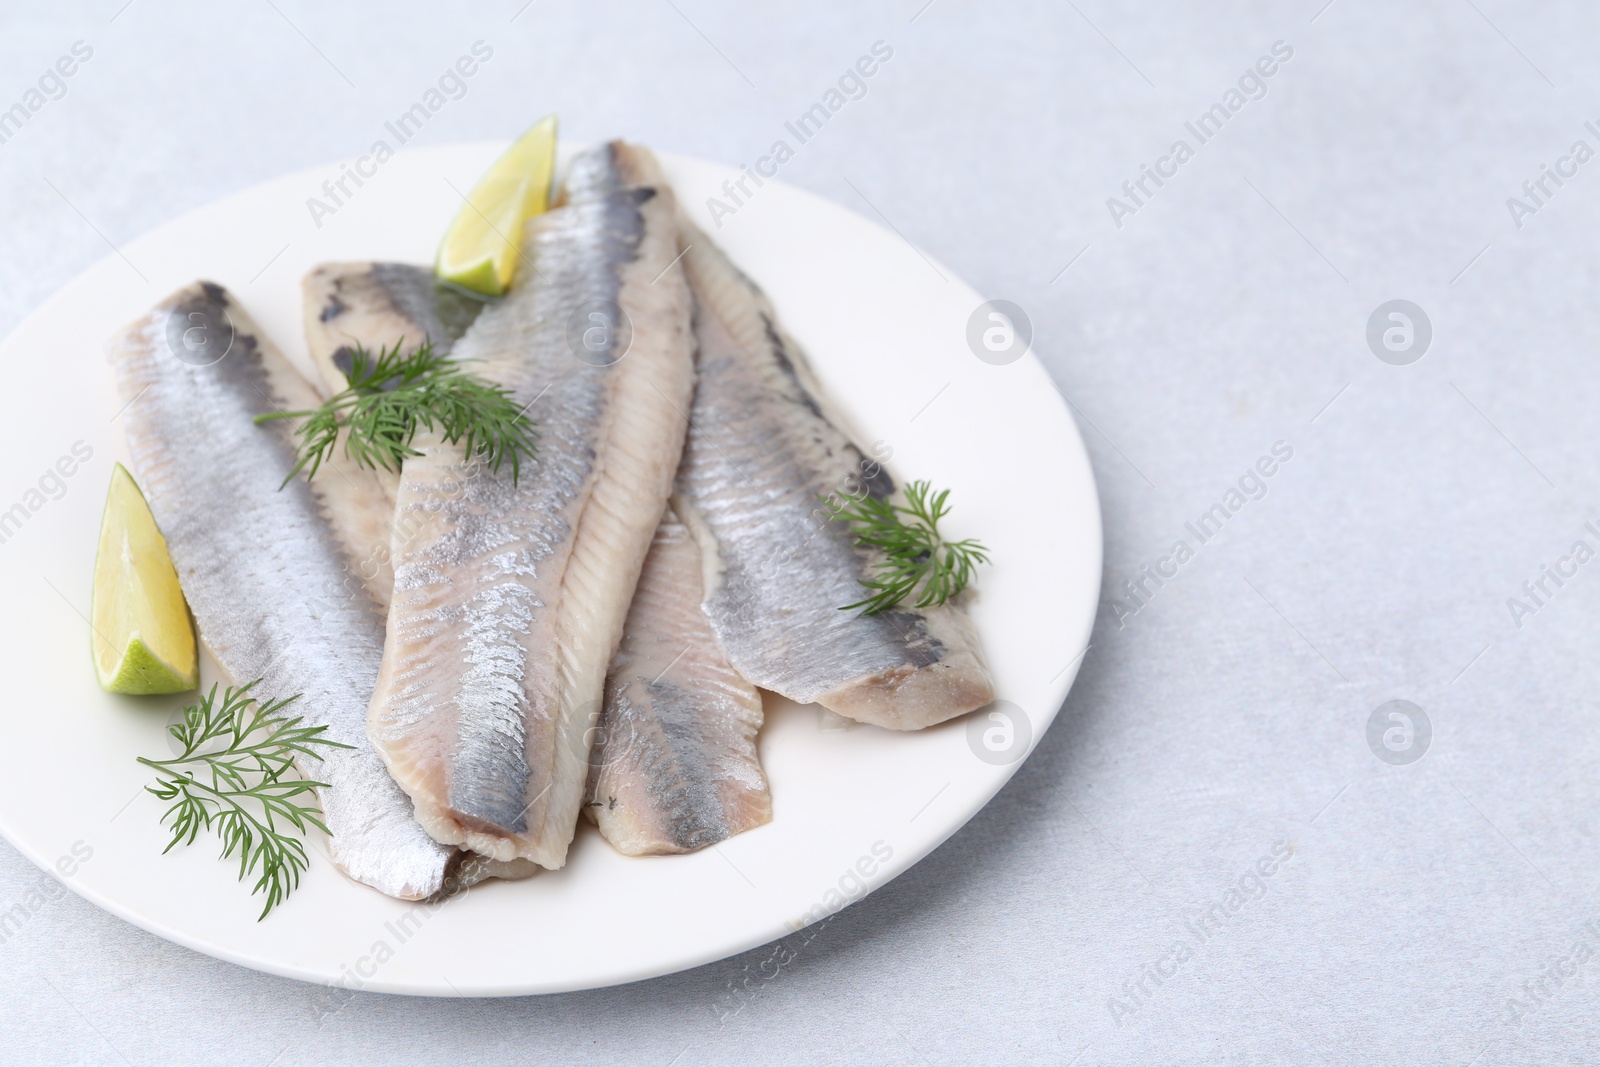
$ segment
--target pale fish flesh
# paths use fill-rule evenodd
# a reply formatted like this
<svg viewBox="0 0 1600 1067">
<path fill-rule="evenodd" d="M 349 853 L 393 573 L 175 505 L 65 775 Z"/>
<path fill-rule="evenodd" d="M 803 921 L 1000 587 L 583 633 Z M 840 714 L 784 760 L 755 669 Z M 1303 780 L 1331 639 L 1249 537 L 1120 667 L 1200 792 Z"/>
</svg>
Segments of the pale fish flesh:
<svg viewBox="0 0 1600 1067">
<path fill-rule="evenodd" d="M 516 483 L 508 463 L 497 472 L 434 439 L 403 466 L 396 524 L 416 518 L 419 532 L 395 552 L 395 592 L 380 683 L 371 708 L 370 733 L 394 777 L 413 799 L 418 819 L 436 839 L 501 859 L 527 857 L 550 869 L 562 866 L 577 823 L 604 681 L 651 538 L 665 509 L 681 449 L 693 378 L 690 301 L 679 263 L 674 197 L 665 185 L 626 189 L 552 210 L 528 223 L 518 281 L 506 298 L 483 312 L 453 349 L 457 359 L 478 361 L 474 371 L 511 389 L 537 423 L 539 457 L 523 463 Z M 647 149 L 626 148 L 628 157 L 648 157 Z"/>
<path fill-rule="evenodd" d="M 694 851 L 771 820 L 771 798 L 755 747 L 763 716 L 760 694 L 729 663 L 700 606 L 703 594 L 702 554 L 688 530 L 669 509 L 657 531 L 633 597 L 621 644 L 611 663 L 600 730 L 595 743 L 585 811 L 615 848 L 630 856 Z"/>
<path fill-rule="evenodd" d="M 630 607 L 621 644 L 609 670 L 603 712 L 592 755 L 585 811 L 613 847 L 629 855 L 678 853 L 695 850 L 771 820 L 771 800 L 754 744 L 763 719 L 759 692 L 730 666 L 700 606 L 703 596 L 702 557 L 688 531 L 669 507 L 655 536 Z M 629 153 L 623 145 L 614 142 L 577 158 L 569 170 L 563 191 L 567 202 L 580 202 L 633 186 L 658 184 L 663 180 L 652 158 Z"/>
<path fill-rule="evenodd" d="M 289 423 L 252 424 L 255 414 L 315 406 L 316 394 L 221 286 L 199 282 L 172 295 L 126 329 L 111 345 L 134 473 L 163 532 L 202 640 L 237 683 L 259 678 L 260 698 L 301 697 L 292 707 L 309 722 L 328 726 L 326 737 L 354 747 L 327 751 L 322 760 L 300 760 L 301 774 L 329 784 L 319 791 L 333 860 L 347 875 L 392 896 L 418 900 L 442 890 L 464 856 L 430 838 L 412 817 L 409 799 L 390 779 L 365 734 L 366 708 L 378 674 L 383 640 L 383 621 L 359 583 L 348 582 L 347 561 L 325 514 L 332 481 L 311 485 L 299 477 L 280 487 L 296 461 Z"/>
<path fill-rule="evenodd" d="M 381 350 L 397 346 L 408 352 L 430 341 L 438 351 L 446 353 L 484 306 L 481 300 L 437 284 L 429 268 L 399 263 L 326 263 L 311 270 L 302 281 L 304 326 L 308 348 L 325 399 L 346 389 L 357 346 L 375 358 Z M 354 547 L 353 571 L 387 615 L 393 588 L 392 552 L 394 539 L 409 540 L 411 529 L 393 529 L 399 471 L 359 468 L 343 454 L 346 432 L 342 433 L 319 478 L 346 483 L 338 507 L 328 513 L 342 540 Z"/>
<path fill-rule="evenodd" d="M 609 670 L 604 713 L 594 740 L 585 810 L 611 844 L 628 855 L 691 851 L 769 821 L 772 806 L 753 742 L 763 720 L 759 692 L 728 665 L 700 607 L 702 596 L 700 552 L 670 508 L 657 530 L 628 613 L 621 644 Z M 306 328 L 313 359 L 334 391 L 341 388 L 353 345 L 369 350 L 438 334 L 445 313 L 436 302 L 468 299 L 436 284 L 426 268 L 384 263 L 342 263 L 317 266 L 304 279 Z M 569 202 L 615 190 L 589 187 L 576 172 L 566 181 Z M 585 168 L 603 183 L 624 177 L 595 164 L 602 154 L 592 153 Z M 475 313 L 470 306 L 453 312 L 457 322 Z M 638 184 L 644 175 L 628 175 L 627 185 Z"/>
<path fill-rule="evenodd" d="M 799 347 L 781 331 L 768 298 L 686 219 L 682 226 L 685 269 L 695 296 L 698 383 L 674 507 L 707 552 L 706 612 L 732 663 L 751 682 L 802 703 L 816 703 L 852 719 L 894 729 L 921 729 L 989 704 L 996 694 L 975 630 L 963 607 L 954 602 L 926 609 L 902 607 L 872 617 L 841 609 L 866 597 L 860 579 L 872 576 L 874 557 L 855 546 L 848 524 L 832 518 L 827 502 L 867 493 L 884 500 L 896 492 L 886 468 L 863 453 L 832 415 Z"/>
<path fill-rule="evenodd" d="M 384 262 L 333 262 L 314 267 L 301 282 L 306 335 L 313 361 L 328 396 L 345 388 L 356 346 L 375 355 L 380 349 L 400 345 L 408 351 L 428 341 L 440 352 L 448 352 L 485 306 L 484 301 L 437 282 L 431 269 L 411 264 Z"/>
</svg>

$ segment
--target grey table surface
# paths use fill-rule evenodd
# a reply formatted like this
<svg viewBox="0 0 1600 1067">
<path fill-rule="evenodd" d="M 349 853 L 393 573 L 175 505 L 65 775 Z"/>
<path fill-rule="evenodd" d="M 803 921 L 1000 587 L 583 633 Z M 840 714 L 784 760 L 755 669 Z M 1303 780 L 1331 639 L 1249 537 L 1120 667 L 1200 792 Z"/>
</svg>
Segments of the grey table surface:
<svg viewBox="0 0 1600 1067">
<path fill-rule="evenodd" d="M 1076 412 L 1099 478 L 1105 521 L 1105 587 L 1092 649 L 1058 721 L 994 803 L 920 866 L 790 944 L 632 986 L 541 999 L 440 1001 L 362 994 L 328 1016 L 314 988 L 197 956 L 62 894 L 0 945 L 0 1062 L 11 1063 L 603 1063 L 1554 1064 L 1599 1062 L 1600 714 L 1591 662 L 1600 609 L 1597 437 L 1600 245 L 1600 71 L 1591 60 L 1600 11 L 1570 2 L 1309 0 L 981 5 L 973 0 L 743 4 L 715 0 L 357 4 L 88 0 L 3 6 L 0 23 L 0 106 L 9 107 L 80 40 L 93 54 L 0 147 L 0 334 L 111 247 L 210 200 L 287 171 L 356 155 L 476 40 L 495 50 L 464 96 L 426 126 L 424 143 L 507 137 L 550 109 L 577 140 L 620 135 L 723 162 L 752 161 L 878 40 L 894 58 L 784 169 L 783 177 L 891 225 L 985 293 L 1026 309 L 1038 351 Z M 47 877 L 0 844 L 0 911 L 26 899 Z"/>
</svg>

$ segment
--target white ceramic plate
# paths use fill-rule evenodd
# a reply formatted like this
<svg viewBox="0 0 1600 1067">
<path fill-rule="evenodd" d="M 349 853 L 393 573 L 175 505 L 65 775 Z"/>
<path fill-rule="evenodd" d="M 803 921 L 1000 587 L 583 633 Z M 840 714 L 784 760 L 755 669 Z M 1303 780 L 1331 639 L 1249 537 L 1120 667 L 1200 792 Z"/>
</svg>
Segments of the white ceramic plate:
<svg viewBox="0 0 1600 1067">
<path fill-rule="evenodd" d="M 487 883 L 437 908 L 391 900 L 344 878 L 314 849 L 312 868 L 290 900 L 258 924 L 259 904 L 208 837 L 163 856 L 162 802 L 140 790 L 150 777 L 134 756 L 167 754 L 166 727 L 181 698 L 119 698 L 98 690 L 91 671 L 87 620 L 93 552 L 112 461 L 126 458 L 104 346 L 113 332 L 169 292 L 199 277 L 224 283 L 289 355 L 309 371 L 300 325 L 299 277 L 316 263 L 340 258 L 428 262 L 460 198 L 504 145 L 477 144 L 400 151 L 333 213 L 314 221 L 308 206 L 338 165 L 281 177 L 201 209 L 121 248 L 57 294 L 0 346 L 11 387 L 0 473 L 0 524 L 0 640 L 8 692 L 0 718 L 8 772 L 0 776 L 0 832 L 22 852 L 99 906 L 167 939 L 238 964 L 309 981 L 417 995 L 511 995 L 581 989 L 642 979 L 716 960 L 780 937 L 878 888 L 936 848 L 995 795 L 1052 720 L 1073 679 L 1095 615 L 1101 568 L 1100 516 L 1090 465 L 1069 413 L 1034 356 L 998 366 L 976 359 L 966 335 L 980 296 L 893 233 L 797 188 L 770 181 L 718 229 L 705 203 L 736 170 L 667 156 L 667 171 L 689 211 L 769 293 L 840 407 L 866 439 L 892 447 L 892 471 L 953 489 L 953 533 L 981 537 L 993 552 L 972 609 L 1004 699 L 1017 709 L 1012 757 L 975 755 L 1006 744 L 1005 723 L 965 719 L 912 735 L 866 727 L 824 732 L 817 709 L 770 698 L 760 749 L 775 800 L 772 823 L 694 855 L 643 859 L 619 856 L 584 822 L 565 869 L 518 883 Z"/>
</svg>

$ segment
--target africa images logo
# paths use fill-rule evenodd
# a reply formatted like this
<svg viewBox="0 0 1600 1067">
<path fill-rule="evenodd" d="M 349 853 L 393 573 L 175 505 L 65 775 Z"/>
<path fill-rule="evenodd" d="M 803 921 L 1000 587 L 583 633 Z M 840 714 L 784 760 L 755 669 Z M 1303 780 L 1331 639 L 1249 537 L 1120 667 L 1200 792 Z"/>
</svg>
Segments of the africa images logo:
<svg viewBox="0 0 1600 1067">
<path fill-rule="evenodd" d="M 1370 714 L 1366 729 L 1368 747 L 1378 759 L 1390 765 L 1401 766 L 1415 763 L 1423 757 L 1431 744 L 1431 722 L 1425 711 L 1415 703 L 1402 699 L 1394 699 L 1381 704 Z"/>
<path fill-rule="evenodd" d="M 1366 329 L 1366 339 L 1370 349 L 1378 359 L 1391 365 L 1402 366 L 1413 364 L 1422 358 L 1430 347 L 1433 334 L 1431 320 L 1421 307 L 1409 300 L 1398 299 L 1385 302 L 1376 308 L 1369 317 Z"/>
</svg>

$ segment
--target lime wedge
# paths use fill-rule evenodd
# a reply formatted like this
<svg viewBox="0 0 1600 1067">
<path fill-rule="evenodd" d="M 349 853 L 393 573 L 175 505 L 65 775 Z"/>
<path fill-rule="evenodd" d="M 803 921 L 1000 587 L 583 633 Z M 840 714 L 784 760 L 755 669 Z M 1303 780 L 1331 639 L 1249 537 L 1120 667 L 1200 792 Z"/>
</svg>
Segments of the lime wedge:
<svg viewBox="0 0 1600 1067">
<path fill-rule="evenodd" d="M 197 688 L 198 678 L 195 633 L 165 541 L 142 494 L 130 474 L 118 463 L 114 469 L 103 518 L 94 570 L 91 613 L 93 654 L 99 684 L 110 692 L 140 695 L 175 693 Z"/>
<path fill-rule="evenodd" d="M 509 288 L 518 264 L 521 233 L 527 219 L 548 209 L 556 149 L 557 119 L 551 114 L 534 125 L 499 158 L 473 189 L 446 233 L 437 257 L 436 274 L 444 281 L 489 296 L 502 296 Z"/>
</svg>

